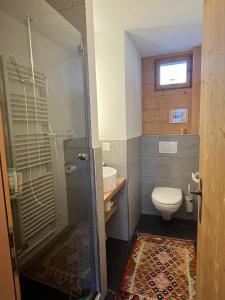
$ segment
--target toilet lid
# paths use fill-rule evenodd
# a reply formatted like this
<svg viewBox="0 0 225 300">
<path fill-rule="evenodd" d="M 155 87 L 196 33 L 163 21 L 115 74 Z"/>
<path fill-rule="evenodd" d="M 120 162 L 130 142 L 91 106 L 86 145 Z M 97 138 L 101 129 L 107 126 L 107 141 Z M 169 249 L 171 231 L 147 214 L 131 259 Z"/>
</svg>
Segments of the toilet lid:
<svg viewBox="0 0 225 300">
<path fill-rule="evenodd" d="M 152 194 L 152 200 L 158 203 L 166 205 L 174 205 L 179 203 L 182 199 L 182 193 L 181 189 L 172 188 L 164 187 L 155 187 Z"/>
</svg>

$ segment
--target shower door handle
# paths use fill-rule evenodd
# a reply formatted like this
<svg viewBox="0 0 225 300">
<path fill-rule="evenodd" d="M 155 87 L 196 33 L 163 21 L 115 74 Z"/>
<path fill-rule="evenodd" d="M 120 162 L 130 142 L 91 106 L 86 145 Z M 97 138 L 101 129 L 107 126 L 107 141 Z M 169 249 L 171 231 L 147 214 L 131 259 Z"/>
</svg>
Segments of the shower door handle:
<svg viewBox="0 0 225 300">
<path fill-rule="evenodd" d="M 87 161 L 88 159 L 88 154 L 86 153 L 79 153 L 78 156 L 79 161 L 80 160 Z"/>
</svg>

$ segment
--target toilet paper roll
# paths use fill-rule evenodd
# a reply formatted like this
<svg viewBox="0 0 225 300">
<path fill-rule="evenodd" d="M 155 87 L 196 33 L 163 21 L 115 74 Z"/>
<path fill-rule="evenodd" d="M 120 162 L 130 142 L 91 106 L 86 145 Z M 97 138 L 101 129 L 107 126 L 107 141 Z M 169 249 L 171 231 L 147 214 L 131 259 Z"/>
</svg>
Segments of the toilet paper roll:
<svg viewBox="0 0 225 300">
<path fill-rule="evenodd" d="M 192 173 L 192 179 L 195 183 L 199 183 L 200 181 L 199 176 L 199 172 L 194 172 L 196 173 Z"/>
</svg>

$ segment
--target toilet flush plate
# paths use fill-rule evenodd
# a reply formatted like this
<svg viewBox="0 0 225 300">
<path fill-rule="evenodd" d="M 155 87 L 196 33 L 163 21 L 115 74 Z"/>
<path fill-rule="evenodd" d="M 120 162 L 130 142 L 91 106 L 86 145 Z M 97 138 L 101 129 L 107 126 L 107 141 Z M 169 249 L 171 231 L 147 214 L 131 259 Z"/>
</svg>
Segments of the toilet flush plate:
<svg viewBox="0 0 225 300">
<path fill-rule="evenodd" d="M 177 142 L 165 141 L 160 141 L 159 144 L 159 153 L 170 154 L 177 154 L 177 144 L 178 144 Z"/>
</svg>

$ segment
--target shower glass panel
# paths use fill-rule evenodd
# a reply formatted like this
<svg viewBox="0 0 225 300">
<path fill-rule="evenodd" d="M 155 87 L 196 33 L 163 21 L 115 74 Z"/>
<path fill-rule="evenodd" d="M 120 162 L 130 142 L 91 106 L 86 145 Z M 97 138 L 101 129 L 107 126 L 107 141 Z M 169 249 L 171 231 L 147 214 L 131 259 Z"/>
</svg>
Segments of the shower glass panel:
<svg viewBox="0 0 225 300">
<path fill-rule="evenodd" d="M 58 299 L 73 299 L 89 295 L 98 290 L 97 254 L 95 244 L 95 233 L 90 181 L 90 163 L 88 159 L 88 148 L 84 70 L 84 56 L 82 44 L 82 35 L 46 2 L 42 0 L 0 0 L 0 103 L 4 121 L 5 139 L 11 199 L 15 231 L 15 239 L 17 254 L 17 264 L 21 279 L 22 299 L 50 299 L 54 296 Z"/>
</svg>

